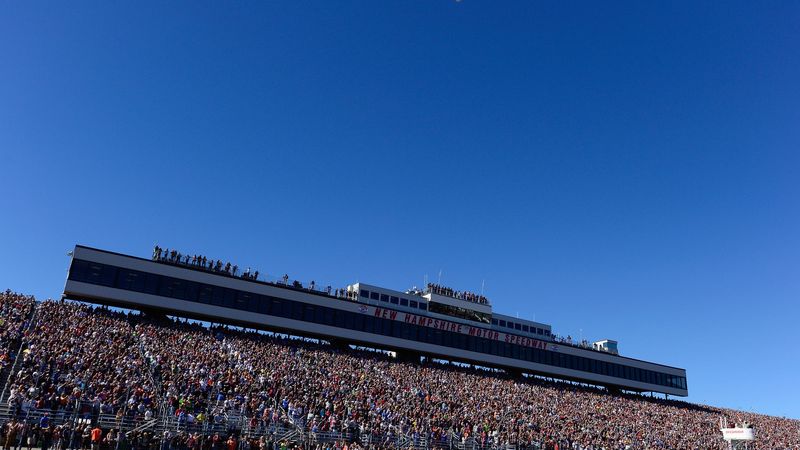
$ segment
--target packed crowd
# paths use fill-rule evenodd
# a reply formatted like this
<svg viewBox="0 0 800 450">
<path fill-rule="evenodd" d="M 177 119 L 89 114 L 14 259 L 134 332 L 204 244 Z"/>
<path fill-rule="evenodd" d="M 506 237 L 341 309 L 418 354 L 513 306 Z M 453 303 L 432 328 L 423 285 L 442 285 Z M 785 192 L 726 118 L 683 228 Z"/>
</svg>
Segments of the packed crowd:
<svg viewBox="0 0 800 450">
<path fill-rule="evenodd" d="M 208 258 L 204 255 L 196 254 L 192 255 L 188 254 L 184 254 L 174 249 L 170 251 L 168 248 L 162 248 L 157 245 L 153 248 L 152 260 L 161 262 L 189 266 L 205 270 L 224 274 L 245 279 L 257 280 L 259 275 L 259 271 L 251 271 L 249 267 L 244 272 L 239 272 L 239 266 L 218 259 Z"/>
<path fill-rule="evenodd" d="M 165 405 L 163 412 L 185 424 L 228 421 L 237 418 L 255 432 L 246 447 L 263 449 L 260 442 L 271 437 L 264 431 L 274 424 L 299 426 L 313 437 L 328 432 L 348 432 L 355 436 L 373 436 L 376 443 L 388 437 L 403 436 L 417 443 L 424 441 L 440 443 L 475 442 L 489 447 L 534 445 L 549 449 L 725 449 L 718 427 L 722 416 L 732 423 L 750 422 L 756 430 L 758 440 L 751 449 L 800 449 L 800 421 L 625 394 L 611 394 L 601 389 L 531 378 L 513 378 L 499 373 L 429 362 L 419 364 L 399 362 L 387 355 L 245 331 L 117 313 L 76 304 L 47 302 L 40 304 L 34 331 L 26 338 L 28 346 L 21 365 L 12 381 L 14 401 L 57 411 L 80 399 L 105 411 L 128 411 L 144 415 L 157 404 Z M 189 432 L 167 437 L 179 440 L 176 448 L 222 450 L 228 446 L 214 442 L 238 437 L 200 435 Z"/>
<path fill-rule="evenodd" d="M 477 294 L 467 291 L 458 291 L 451 288 L 433 283 L 427 283 L 427 292 L 475 303 L 487 305 L 489 304 L 488 299 L 482 295 Z"/>
<path fill-rule="evenodd" d="M 27 327 L 35 302 L 33 297 L 19 294 L 7 290 L 4 292 L 0 293 L 0 369 L 4 369 L 14 360 L 24 331 Z"/>
<path fill-rule="evenodd" d="M 9 377 L 7 403 L 23 415 L 31 409 L 44 409 L 61 416 L 74 412 L 87 417 L 102 413 L 144 418 L 152 416 L 156 407 L 153 385 L 144 359 L 138 350 L 136 337 L 127 315 L 76 303 L 42 302 L 38 306 L 35 323 L 25 339 L 26 348 L 19 356 L 14 372 Z"/>
</svg>

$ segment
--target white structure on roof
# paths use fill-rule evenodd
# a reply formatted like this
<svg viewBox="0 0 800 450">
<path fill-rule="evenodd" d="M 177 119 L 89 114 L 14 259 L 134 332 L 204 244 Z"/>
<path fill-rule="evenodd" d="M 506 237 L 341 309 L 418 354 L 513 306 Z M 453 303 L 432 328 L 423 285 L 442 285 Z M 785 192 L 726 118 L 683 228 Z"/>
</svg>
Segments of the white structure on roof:
<svg viewBox="0 0 800 450">
<path fill-rule="evenodd" d="M 740 425 L 732 427 L 727 427 L 727 420 L 721 418 L 721 432 L 725 441 L 727 441 L 731 450 L 740 449 L 747 449 L 749 442 L 755 441 L 755 435 L 754 430 L 751 425 L 745 422 Z"/>
<path fill-rule="evenodd" d="M 619 355 L 618 346 L 618 342 L 614 340 L 605 339 L 603 340 L 597 341 L 592 344 L 592 347 L 596 350 L 607 352 L 615 355 Z"/>
</svg>

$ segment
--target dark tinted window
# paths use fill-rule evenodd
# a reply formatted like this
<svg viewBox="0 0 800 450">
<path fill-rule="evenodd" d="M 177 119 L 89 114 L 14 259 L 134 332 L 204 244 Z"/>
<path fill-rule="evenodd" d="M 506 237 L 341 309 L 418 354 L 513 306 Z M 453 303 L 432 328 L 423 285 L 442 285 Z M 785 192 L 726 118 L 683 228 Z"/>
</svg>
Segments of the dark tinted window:
<svg viewBox="0 0 800 450">
<path fill-rule="evenodd" d="M 213 288 L 208 285 L 201 285 L 198 294 L 198 301 L 207 304 L 211 303 L 213 292 Z"/>
</svg>

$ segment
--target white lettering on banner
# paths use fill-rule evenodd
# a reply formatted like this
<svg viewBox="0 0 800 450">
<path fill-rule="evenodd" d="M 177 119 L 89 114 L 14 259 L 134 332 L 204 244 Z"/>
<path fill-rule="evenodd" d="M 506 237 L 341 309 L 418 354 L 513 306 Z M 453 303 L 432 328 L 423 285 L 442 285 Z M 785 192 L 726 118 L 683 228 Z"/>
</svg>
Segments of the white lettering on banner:
<svg viewBox="0 0 800 450">
<path fill-rule="evenodd" d="M 549 343 L 537 339 L 505 333 L 500 333 L 494 330 L 457 323 L 378 307 L 375 307 L 373 317 L 377 317 L 435 329 L 465 334 L 471 336 L 484 338 L 537 349 L 546 350 Z M 557 350 L 555 344 L 551 350 Z"/>
</svg>

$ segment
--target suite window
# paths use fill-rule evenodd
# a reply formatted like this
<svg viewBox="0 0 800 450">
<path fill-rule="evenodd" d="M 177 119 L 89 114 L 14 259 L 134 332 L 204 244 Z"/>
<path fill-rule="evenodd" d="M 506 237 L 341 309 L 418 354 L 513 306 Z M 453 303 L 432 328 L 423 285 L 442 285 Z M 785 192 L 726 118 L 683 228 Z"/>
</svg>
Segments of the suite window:
<svg viewBox="0 0 800 450">
<path fill-rule="evenodd" d="M 315 307 L 314 310 L 314 322 L 318 324 L 324 324 L 324 312 L 323 310 L 328 308 Z"/>
<path fill-rule="evenodd" d="M 73 260 L 72 264 L 70 268 L 70 274 L 69 279 L 76 281 L 84 281 L 86 276 L 86 272 L 89 264 L 85 261 L 79 260 Z"/>
<path fill-rule="evenodd" d="M 251 309 L 251 295 L 250 293 L 239 291 L 236 301 L 236 308 L 238 309 L 250 311 Z"/>
<path fill-rule="evenodd" d="M 420 303 L 419 304 L 419 309 L 423 310 L 427 310 L 427 304 L 422 302 Z"/>
<path fill-rule="evenodd" d="M 370 295 L 370 299 L 374 300 L 378 300 L 379 298 L 379 293 L 375 292 L 371 292 Z"/>
<path fill-rule="evenodd" d="M 86 281 L 93 284 L 103 284 L 101 281 L 103 273 L 103 265 L 94 263 L 89 263 L 86 273 Z"/>
<path fill-rule="evenodd" d="M 394 296 L 391 296 L 390 299 L 390 303 L 397 305 L 399 302 L 399 301 L 398 297 Z"/>
<path fill-rule="evenodd" d="M 309 306 L 307 306 L 303 308 L 303 320 L 309 322 L 313 322 L 314 320 L 314 308 Z"/>
<path fill-rule="evenodd" d="M 145 293 L 156 295 L 158 291 L 158 287 L 160 279 L 160 277 L 156 275 L 151 274 L 147 274 L 147 278 L 145 284 Z"/>
<path fill-rule="evenodd" d="M 292 302 L 292 316 L 291 318 L 295 320 L 302 320 L 302 313 L 303 315 L 302 307 L 302 303 Z"/>
<path fill-rule="evenodd" d="M 522 331 L 525 332 L 529 332 L 530 330 L 528 325 L 523 325 L 522 327 Z"/>
<path fill-rule="evenodd" d="M 371 293 L 367 290 L 361 289 L 360 294 L 361 297 L 369 298 L 370 294 Z"/>
<path fill-rule="evenodd" d="M 415 331 L 416 327 L 415 325 L 406 325 L 402 327 L 401 328 L 401 338 L 411 340 L 416 339 L 416 335 Z"/>
<path fill-rule="evenodd" d="M 381 329 L 381 334 L 388 336 L 392 336 L 392 322 L 391 320 L 381 319 L 382 324 L 381 325 L 382 331 Z"/>
<path fill-rule="evenodd" d="M 325 308 L 323 312 L 323 323 L 326 325 L 330 325 L 328 326 L 334 325 L 334 310 L 333 310 L 329 308 Z"/>
<path fill-rule="evenodd" d="M 521 330 L 521 324 L 517 323 L 515 324 L 514 325 L 515 330 Z"/>
<path fill-rule="evenodd" d="M 413 308 L 417 308 L 418 306 L 418 302 L 413 300 L 410 301 L 410 306 Z"/>
<path fill-rule="evenodd" d="M 380 297 L 380 301 L 387 302 L 389 301 L 389 296 L 386 294 L 381 294 Z"/>
<path fill-rule="evenodd" d="M 402 298 L 400 300 L 400 305 L 403 306 L 408 306 L 408 299 Z"/>
<path fill-rule="evenodd" d="M 270 313 L 269 308 L 270 310 L 271 301 L 270 299 L 262 296 L 259 296 L 258 301 L 257 299 L 258 307 L 258 312 L 264 314 L 268 314 Z"/>
<path fill-rule="evenodd" d="M 225 289 L 224 292 L 224 306 L 231 308 L 235 308 L 236 306 L 236 291 L 234 291 L 230 289 Z"/>
<path fill-rule="evenodd" d="M 392 327 L 392 336 L 400 338 L 402 337 L 403 331 L 406 327 L 401 323 L 393 323 L 391 329 Z"/>
<path fill-rule="evenodd" d="M 344 328 L 349 329 L 355 329 L 354 319 L 354 315 L 343 311 L 339 312 L 339 313 L 343 315 L 343 322 Z"/>
<path fill-rule="evenodd" d="M 504 327 L 506 327 L 506 321 L 504 320 L 500 320 L 499 322 L 499 326 Z"/>
<path fill-rule="evenodd" d="M 139 292 L 143 292 L 145 287 L 146 274 L 132 270 L 121 270 L 120 273 L 119 287 L 123 289 L 131 290 Z"/>
<path fill-rule="evenodd" d="M 192 282 L 188 281 L 190 282 L 186 282 L 184 294 L 184 299 L 190 301 L 195 302 L 197 297 L 200 286 L 199 283 Z"/>
<path fill-rule="evenodd" d="M 198 293 L 198 301 L 201 303 L 207 304 L 211 303 L 212 298 L 213 294 L 213 288 L 208 285 L 202 285 Z"/>
</svg>

